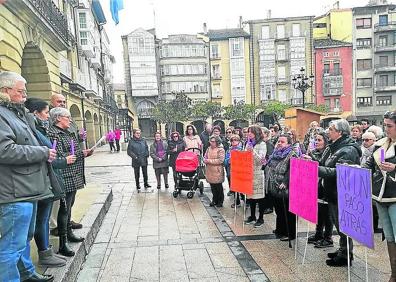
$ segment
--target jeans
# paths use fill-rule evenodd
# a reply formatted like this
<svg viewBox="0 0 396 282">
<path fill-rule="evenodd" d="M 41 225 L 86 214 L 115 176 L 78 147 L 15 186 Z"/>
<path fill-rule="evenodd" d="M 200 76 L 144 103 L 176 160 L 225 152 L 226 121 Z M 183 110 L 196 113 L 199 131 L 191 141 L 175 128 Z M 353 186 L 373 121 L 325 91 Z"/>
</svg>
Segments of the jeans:
<svg viewBox="0 0 396 282">
<path fill-rule="evenodd" d="M 330 218 L 336 229 L 340 237 L 338 254 L 340 257 L 347 258 L 347 236 L 343 233 L 341 233 L 339 229 L 338 210 L 338 205 L 333 203 L 328 203 Z M 351 238 L 348 238 L 349 244 L 349 251 L 350 255 L 352 255 L 353 247 L 353 242 Z"/>
<path fill-rule="evenodd" d="M 380 203 L 376 202 L 376 204 L 380 221 L 382 226 L 385 237 L 388 242 L 396 242 L 395 233 L 396 235 L 396 203 Z"/>
<path fill-rule="evenodd" d="M 30 257 L 30 240 L 33 238 L 35 226 L 37 203 L 35 202 L 15 202 L 17 203 L 0 204 L 0 281 L 22 281 L 28 279 L 36 271 Z"/>
<path fill-rule="evenodd" d="M 113 150 L 116 151 L 114 144 L 114 141 L 109 141 L 110 150 L 112 153 Z"/>
<path fill-rule="evenodd" d="M 45 200 L 43 201 L 38 201 L 37 206 L 36 226 L 35 230 L 34 237 L 38 250 L 39 251 L 44 251 L 48 249 L 49 247 L 49 221 L 51 213 L 53 202 L 51 201 Z"/>
</svg>

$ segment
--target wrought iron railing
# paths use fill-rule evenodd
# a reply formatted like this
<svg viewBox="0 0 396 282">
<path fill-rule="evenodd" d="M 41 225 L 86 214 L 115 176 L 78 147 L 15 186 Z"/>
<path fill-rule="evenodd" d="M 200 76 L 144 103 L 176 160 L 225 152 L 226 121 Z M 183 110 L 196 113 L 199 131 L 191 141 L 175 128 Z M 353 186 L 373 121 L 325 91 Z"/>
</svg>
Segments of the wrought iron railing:
<svg viewBox="0 0 396 282">
<path fill-rule="evenodd" d="M 61 37 L 64 41 L 70 44 L 74 43 L 73 42 L 73 38 L 70 33 L 68 29 L 67 19 L 61 11 L 57 7 L 52 0 L 28 0 L 36 9 L 37 11 L 47 22 L 54 30 L 57 35 Z"/>
</svg>

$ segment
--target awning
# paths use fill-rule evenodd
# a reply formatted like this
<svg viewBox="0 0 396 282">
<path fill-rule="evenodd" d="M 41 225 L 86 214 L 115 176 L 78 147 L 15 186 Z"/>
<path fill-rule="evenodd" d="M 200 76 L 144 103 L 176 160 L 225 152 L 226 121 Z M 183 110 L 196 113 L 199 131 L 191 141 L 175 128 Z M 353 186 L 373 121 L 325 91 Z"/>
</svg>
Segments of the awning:
<svg viewBox="0 0 396 282">
<path fill-rule="evenodd" d="M 95 18 L 99 25 L 107 24 L 105 23 L 107 22 L 102 8 L 102 7 L 99 1 L 100 0 L 93 0 L 92 3 L 92 10 Z"/>
</svg>

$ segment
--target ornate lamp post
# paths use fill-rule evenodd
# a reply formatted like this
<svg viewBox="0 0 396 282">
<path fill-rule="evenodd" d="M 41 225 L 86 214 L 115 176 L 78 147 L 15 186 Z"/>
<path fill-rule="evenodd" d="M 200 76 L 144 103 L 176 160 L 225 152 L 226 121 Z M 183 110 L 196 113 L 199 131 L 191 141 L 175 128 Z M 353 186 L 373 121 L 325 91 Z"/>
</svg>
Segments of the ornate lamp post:
<svg viewBox="0 0 396 282">
<path fill-rule="evenodd" d="M 314 77 L 312 74 L 308 77 L 305 73 L 305 71 L 304 67 L 301 67 L 300 72 L 300 74 L 294 76 L 292 80 L 292 86 L 296 89 L 302 92 L 302 107 L 305 108 L 305 91 L 313 85 L 314 81 Z"/>
</svg>

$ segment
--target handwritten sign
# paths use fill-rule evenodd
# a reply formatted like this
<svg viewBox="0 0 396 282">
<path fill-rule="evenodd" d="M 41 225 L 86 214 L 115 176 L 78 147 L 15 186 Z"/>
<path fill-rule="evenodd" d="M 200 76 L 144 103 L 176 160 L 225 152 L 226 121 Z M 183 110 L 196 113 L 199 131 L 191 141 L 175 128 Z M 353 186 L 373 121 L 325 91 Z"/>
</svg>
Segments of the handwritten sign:
<svg viewBox="0 0 396 282">
<path fill-rule="evenodd" d="M 318 219 L 318 201 L 317 203 L 318 195 L 318 162 L 294 158 L 292 158 L 290 165 L 289 199 L 289 211 L 315 224 L 316 224 Z"/>
<path fill-rule="evenodd" d="M 371 192 L 371 174 L 370 170 L 357 167 L 353 167 L 339 164 L 336 168 L 337 180 L 339 223 L 340 231 L 369 248 L 374 248 L 373 218 Z"/>
<path fill-rule="evenodd" d="M 253 194 L 253 156 L 252 151 L 231 151 L 231 155 L 230 159 L 231 163 L 231 180 L 230 189 L 235 192 L 238 192 L 249 195 Z"/>
</svg>

